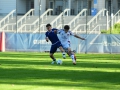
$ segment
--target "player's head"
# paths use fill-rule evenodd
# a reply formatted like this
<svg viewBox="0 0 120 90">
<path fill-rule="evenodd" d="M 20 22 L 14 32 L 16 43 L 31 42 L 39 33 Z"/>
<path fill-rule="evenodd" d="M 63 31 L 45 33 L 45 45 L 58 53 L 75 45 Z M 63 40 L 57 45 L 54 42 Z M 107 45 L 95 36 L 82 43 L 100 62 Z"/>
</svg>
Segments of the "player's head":
<svg viewBox="0 0 120 90">
<path fill-rule="evenodd" d="M 46 27 L 49 32 L 51 29 L 51 24 L 47 24 Z"/>
<path fill-rule="evenodd" d="M 66 26 L 65 24 L 64 29 L 66 33 L 69 31 L 70 27 L 67 25 Z"/>
</svg>

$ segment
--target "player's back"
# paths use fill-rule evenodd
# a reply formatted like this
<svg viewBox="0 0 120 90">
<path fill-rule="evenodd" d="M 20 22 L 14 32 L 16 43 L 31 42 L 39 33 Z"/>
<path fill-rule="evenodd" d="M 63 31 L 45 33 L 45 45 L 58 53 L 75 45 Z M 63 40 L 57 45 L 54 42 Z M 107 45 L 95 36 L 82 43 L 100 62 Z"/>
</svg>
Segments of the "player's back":
<svg viewBox="0 0 120 90">
<path fill-rule="evenodd" d="M 54 44 L 58 42 L 59 42 L 59 40 L 57 34 L 53 31 L 57 29 L 52 29 L 51 31 L 47 31 L 46 33 L 46 37 L 48 37 L 52 44 Z"/>
</svg>

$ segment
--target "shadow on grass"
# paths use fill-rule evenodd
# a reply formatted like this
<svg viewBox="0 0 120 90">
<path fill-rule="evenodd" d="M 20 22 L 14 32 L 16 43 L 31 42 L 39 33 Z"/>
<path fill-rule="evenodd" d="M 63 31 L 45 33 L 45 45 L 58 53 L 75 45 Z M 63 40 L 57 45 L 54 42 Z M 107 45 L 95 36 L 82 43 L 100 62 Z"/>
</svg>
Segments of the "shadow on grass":
<svg viewBox="0 0 120 90">
<path fill-rule="evenodd" d="M 79 61 L 81 60 L 77 61 L 77 65 L 73 66 L 75 65 L 72 65 L 72 61 L 70 60 L 71 61 L 66 60 L 68 61 L 63 60 L 63 62 L 62 66 L 66 67 L 70 67 L 85 68 L 102 68 L 100 69 L 105 68 L 110 68 L 108 69 L 112 68 L 116 69 L 114 68 L 119 69 L 120 68 L 120 64 L 116 62 L 115 64 L 111 62 L 110 63 L 108 62 L 101 62 L 103 63 L 99 62 L 89 62 Z M 50 65 L 51 61 L 52 60 L 45 60 L 47 59 L 40 60 L 42 59 L 38 60 L 16 60 L 10 59 L 6 60 L 4 59 L 0 59 L 0 65 L 2 66 L 6 65 L 9 66 L 14 65 L 18 66 L 21 65 L 22 67 L 22 65 L 26 66 L 31 65 Z"/>
<path fill-rule="evenodd" d="M 120 55 L 118 54 L 104 54 L 106 55 L 102 54 L 103 55 L 99 54 L 78 54 L 75 56 L 79 59 L 83 59 L 92 60 L 120 60 Z"/>
<path fill-rule="evenodd" d="M 29 57 L 35 58 L 48 57 L 49 57 L 49 54 L 45 54 L 37 53 L 0 53 L 0 58 L 1 56 L 4 57 L 9 57 L 16 58 L 14 57 L 20 58 L 24 57 L 25 58 L 31 58 Z"/>
<path fill-rule="evenodd" d="M 119 69 L 120 67 L 119 63 L 117 64 L 115 64 L 111 62 L 102 63 L 100 62 L 89 62 L 80 61 L 81 59 L 88 60 L 114 60 L 114 58 L 118 58 L 115 60 L 119 60 L 120 55 L 114 55 L 114 57 L 109 55 L 101 56 L 103 55 L 82 55 L 77 54 L 78 62 L 76 66 L 73 66 L 71 61 L 62 61 L 64 62 L 62 66 L 52 65 L 50 66 L 50 63 L 52 61 L 48 61 L 49 55 L 48 53 L 43 54 L 39 53 L 2 53 L 1 52 L 0 57 L 5 57 L 2 59 L 0 59 L 0 84 L 9 84 L 14 83 L 18 85 L 25 85 L 50 86 L 64 86 L 68 87 L 72 86 L 79 87 L 81 86 L 86 87 L 92 87 L 86 84 L 82 84 L 80 83 L 81 81 L 85 82 L 97 83 L 110 83 L 114 85 L 119 85 L 120 83 L 120 72 L 109 72 L 93 71 L 79 70 L 79 68 L 100 68 L 100 69 L 104 68 L 108 69 L 112 68 Z M 57 81 L 59 80 L 62 82 L 62 80 L 63 80 L 71 82 L 76 82 L 76 84 L 70 83 L 72 84 L 65 83 L 58 83 L 53 81 Z M 44 79 L 45 80 L 51 80 L 51 82 L 42 82 L 40 81 Z M 68 67 L 77 68 L 77 70 L 70 70 L 70 68 Z M 39 69 L 33 69 L 31 65 L 34 65 L 35 67 L 36 68 L 38 67 Z M 20 60 L 20 58 L 29 58 L 26 60 Z M 59 58 L 61 54 L 56 54 L 56 58 L 57 56 Z M 7 59 L 7 57 L 10 57 L 14 59 Z M 15 60 L 14 58 L 19 58 L 19 60 Z M 44 67 L 39 68 L 40 65 L 44 66 Z M 65 67 L 69 68 L 66 70 L 64 70 Z M 14 68 L 9 68 L 9 66 L 13 67 Z M 93 85 L 93 87 L 98 87 L 94 85 Z M 102 90 L 102 86 L 98 88 L 101 88 Z M 33 59 L 32 61 L 31 59 L 32 57 Z M 39 58 L 43 58 L 43 60 L 41 59 Z M 47 68 L 45 66 L 48 65 Z M 5 68 L 1 68 L 1 66 L 3 67 Z M 39 59 L 39 60 L 37 59 L 38 57 Z M 24 67 L 26 66 L 27 68 Z M 106 89 L 108 88 L 107 86 Z M 49 65 L 50 67 L 49 69 Z M 30 58 L 30 61 L 29 59 Z"/>
<path fill-rule="evenodd" d="M 120 60 L 120 55 L 118 54 L 76 54 L 77 59 L 82 59 L 93 60 L 97 59 L 95 60 Z M 20 58 L 22 57 L 27 58 L 31 58 L 29 57 L 34 58 L 49 58 L 49 53 L 38 53 L 28 52 L 30 53 L 26 52 L 22 53 L 24 52 L 8 52 L 6 53 L 0 53 L 0 56 L 5 57 L 9 57 L 16 58 L 14 57 Z M 55 53 L 55 57 L 58 58 L 62 58 L 62 57 L 61 53 Z M 68 55 L 67 58 L 69 58 Z"/>
<path fill-rule="evenodd" d="M 120 83 L 120 73 L 116 72 L 104 72 L 88 71 L 83 71 L 77 70 L 79 71 L 69 70 L 60 70 L 46 69 L 48 70 L 44 69 L 28 69 L 16 68 L 18 69 L 13 68 L 11 69 L 0 69 L 0 72 L 3 72 L 1 73 L 0 74 L 0 83 L 3 84 L 9 84 L 14 83 L 20 85 L 38 85 L 38 86 L 42 84 L 43 85 L 51 85 L 58 86 L 58 84 L 53 82 L 55 81 L 53 80 L 58 81 L 63 80 L 71 82 L 78 82 L 75 84 L 78 88 L 80 84 L 79 82 L 84 81 L 86 81 L 94 83 L 98 83 L 102 82 L 105 83 L 109 83 L 119 85 Z M 42 82 L 35 83 L 35 80 L 39 81 L 44 79 L 45 80 L 51 80 L 51 84 L 50 82 L 40 83 Z M 71 86 L 71 84 L 60 83 L 59 86 L 61 85 L 62 86 Z M 31 81 L 28 80 L 33 80 L 33 82 Z M 23 82 L 20 82 L 21 81 Z"/>
<path fill-rule="evenodd" d="M 0 56 L 5 57 L 4 59 L 0 59 L 0 84 L 13 84 L 13 83 L 17 85 L 27 85 L 46 86 L 64 86 L 68 87 L 72 86 L 79 87 L 94 87 L 101 88 L 104 86 L 98 86 L 98 87 L 93 84 L 94 85 L 86 84 L 82 84 L 79 82 L 83 82 L 90 83 L 88 82 L 95 83 L 108 83 L 118 85 L 120 84 L 120 72 L 109 72 L 93 71 L 79 70 L 79 68 L 83 68 L 81 69 L 88 68 L 110 68 L 120 68 L 119 62 L 118 64 L 94 62 L 77 62 L 79 63 L 75 66 L 72 65 L 71 62 L 65 61 L 62 66 L 52 65 L 50 65 L 50 62 L 48 62 L 47 63 L 49 57 L 48 54 L 42 55 L 44 54 L 35 54 L 31 53 L 25 54 L 24 53 L 20 54 L 19 53 L 15 54 L 8 54 L 10 53 L 4 54 L 2 53 Z M 101 56 L 100 58 L 100 56 L 82 55 L 77 55 L 77 58 L 80 59 L 85 59 L 92 60 L 97 58 L 97 60 L 104 58 L 104 60 L 108 60 L 112 57 Z M 17 57 L 18 58 L 31 58 L 31 57 L 36 60 L 15 60 L 13 59 Z M 74 67 L 78 69 L 76 70 L 67 70 L 63 67 Z M 34 64 L 36 68 L 38 67 L 39 69 L 34 69 L 30 66 Z M 49 82 L 42 82 L 43 78 L 45 80 L 52 80 Z M 40 65 L 45 66 L 43 65 L 48 65 L 46 70 L 46 67 L 43 67 L 39 68 Z M 7 57 L 6 56 L 14 58 L 12 59 L 7 59 Z M 60 55 L 56 53 L 56 57 L 60 57 Z M 38 57 L 40 57 L 40 60 L 37 60 Z M 11 66 L 14 68 L 9 68 L 9 66 Z M 61 81 L 61 83 L 59 82 L 55 82 L 57 81 Z M 45 58 L 45 59 L 42 60 L 41 58 Z M 63 68 L 63 69 L 62 70 L 59 68 Z M 3 67 L 5 68 L 1 68 L 1 66 Z M 69 83 L 66 82 L 69 81 Z M 49 68 L 50 66 L 50 70 Z M 26 67 L 28 68 L 25 68 Z M 57 69 L 54 69 L 55 68 Z M 64 83 L 65 82 L 67 83 Z"/>
</svg>

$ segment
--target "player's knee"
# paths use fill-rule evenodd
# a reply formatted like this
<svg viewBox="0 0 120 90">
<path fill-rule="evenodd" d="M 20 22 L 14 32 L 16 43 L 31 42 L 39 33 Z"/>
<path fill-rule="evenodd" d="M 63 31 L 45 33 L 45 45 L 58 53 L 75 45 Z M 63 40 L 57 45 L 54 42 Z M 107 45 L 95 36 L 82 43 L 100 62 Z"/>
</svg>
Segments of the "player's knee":
<svg viewBox="0 0 120 90">
<path fill-rule="evenodd" d="M 75 53 L 71 51 L 69 52 L 69 56 L 74 55 L 75 55 Z"/>
<path fill-rule="evenodd" d="M 71 52 L 71 50 L 72 49 L 68 48 L 68 52 Z"/>
<path fill-rule="evenodd" d="M 71 50 L 68 50 L 68 53 L 71 54 L 72 54 Z"/>
<path fill-rule="evenodd" d="M 63 52 L 64 52 L 64 49 L 61 47 L 59 47 L 60 51 Z"/>
<path fill-rule="evenodd" d="M 62 50 L 63 49 L 60 45 L 59 49 Z"/>
<path fill-rule="evenodd" d="M 50 54 L 50 57 L 53 57 L 53 54 Z"/>
</svg>

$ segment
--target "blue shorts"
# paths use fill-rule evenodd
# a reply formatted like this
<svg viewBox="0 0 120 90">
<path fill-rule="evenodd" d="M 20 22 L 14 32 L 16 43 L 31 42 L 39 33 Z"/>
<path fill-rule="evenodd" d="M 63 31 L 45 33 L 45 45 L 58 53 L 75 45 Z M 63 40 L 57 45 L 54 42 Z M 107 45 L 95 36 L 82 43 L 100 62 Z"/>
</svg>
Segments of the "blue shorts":
<svg viewBox="0 0 120 90">
<path fill-rule="evenodd" d="M 58 49 L 61 45 L 62 48 L 62 46 L 61 42 L 57 42 L 56 44 L 52 45 L 51 46 L 50 53 L 55 53 L 57 51 L 57 47 Z"/>
</svg>

